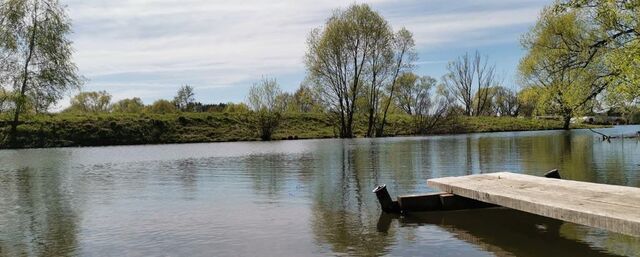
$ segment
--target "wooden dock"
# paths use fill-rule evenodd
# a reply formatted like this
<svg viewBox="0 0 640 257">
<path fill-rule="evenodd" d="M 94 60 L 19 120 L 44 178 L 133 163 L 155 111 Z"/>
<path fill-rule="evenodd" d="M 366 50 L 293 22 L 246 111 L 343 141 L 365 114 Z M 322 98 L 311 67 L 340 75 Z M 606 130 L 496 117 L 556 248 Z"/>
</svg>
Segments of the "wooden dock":
<svg viewBox="0 0 640 257">
<path fill-rule="evenodd" d="M 502 172 L 496 173 L 432 179 L 428 180 L 428 185 L 446 192 L 467 198 L 539 215 L 629 235 L 640 236 L 640 188 L 609 185 L 565 180 Z"/>
</svg>

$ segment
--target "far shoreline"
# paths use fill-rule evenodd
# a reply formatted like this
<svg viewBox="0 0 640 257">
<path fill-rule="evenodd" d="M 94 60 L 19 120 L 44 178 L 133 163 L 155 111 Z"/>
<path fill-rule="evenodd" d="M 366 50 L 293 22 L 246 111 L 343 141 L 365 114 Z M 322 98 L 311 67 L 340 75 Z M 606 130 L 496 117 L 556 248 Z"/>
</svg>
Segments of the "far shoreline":
<svg viewBox="0 0 640 257">
<path fill-rule="evenodd" d="M 263 142 L 239 115 L 211 113 L 198 114 L 182 113 L 169 115 L 140 115 L 118 116 L 112 115 L 94 116 L 96 115 L 71 117 L 63 115 L 54 115 L 32 120 L 27 124 L 21 125 L 20 145 L 16 147 L 0 147 L 1 150 L 88 147 L 128 146 L 151 145 L 191 144 L 246 142 Z M 561 122 L 557 121 L 526 118 L 500 117 L 471 117 L 459 116 L 446 121 L 429 133 L 422 135 L 409 133 L 407 119 L 401 116 L 390 120 L 389 126 L 393 132 L 381 138 L 423 137 L 486 133 L 541 131 L 563 130 Z M 271 142 L 306 140 L 341 139 L 333 134 L 333 128 L 322 115 L 312 114 L 299 114 L 283 117 L 284 124 L 279 128 Z M 612 126 L 599 125 L 573 124 L 572 129 L 603 128 Z M 363 139 L 367 138 L 358 133 L 353 139 Z"/>
</svg>

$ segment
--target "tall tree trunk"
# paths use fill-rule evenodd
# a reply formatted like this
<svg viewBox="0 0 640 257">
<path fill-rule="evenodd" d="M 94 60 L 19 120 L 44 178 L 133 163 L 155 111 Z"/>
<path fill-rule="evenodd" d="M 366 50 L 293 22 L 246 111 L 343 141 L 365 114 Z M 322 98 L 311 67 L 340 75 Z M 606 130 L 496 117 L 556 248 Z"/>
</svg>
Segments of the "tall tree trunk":
<svg viewBox="0 0 640 257">
<path fill-rule="evenodd" d="M 381 123 L 376 133 L 378 137 L 382 137 L 384 136 L 384 132 L 386 121 L 388 110 L 391 102 L 390 98 L 385 106 Z"/>
<path fill-rule="evenodd" d="M 353 119 L 354 113 L 352 108 L 351 108 L 347 116 L 347 121 L 346 132 L 344 138 L 352 138 L 354 137 L 353 128 Z"/>
<path fill-rule="evenodd" d="M 378 137 L 383 137 L 384 135 L 384 130 L 386 122 L 388 111 L 394 96 L 397 79 L 400 73 L 401 65 L 403 63 L 399 63 L 396 69 L 392 82 L 388 99 L 384 109 L 382 118 L 381 123 L 376 133 Z"/>
<path fill-rule="evenodd" d="M 378 95 L 376 86 L 377 80 L 377 74 L 378 73 L 374 72 L 370 91 L 369 96 L 369 100 L 368 127 L 366 136 L 369 137 L 374 137 L 376 132 L 375 133 L 375 128 L 377 108 Z"/>
<path fill-rule="evenodd" d="M 571 114 L 565 114 L 563 117 L 563 129 L 565 130 L 569 130 L 570 128 Z"/>
<path fill-rule="evenodd" d="M 17 143 L 16 141 L 17 137 L 17 128 L 19 121 L 19 116 L 24 106 L 26 91 L 28 83 L 29 77 L 29 68 L 35 47 L 35 42 L 38 25 L 36 14 L 37 14 L 37 3 L 34 4 L 33 26 L 29 44 L 28 53 L 23 69 L 22 75 L 23 75 L 20 91 L 17 101 L 15 101 L 15 105 L 16 103 L 14 114 L 13 121 L 11 125 L 9 143 L 11 147 L 15 147 Z"/>
<path fill-rule="evenodd" d="M 375 122 L 374 115 L 375 111 L 373 107 L 369 107 L 369 108 L 368 126 L 366 136 L 369 137 L 374 137 L 374 126 Z"/>
</svg>

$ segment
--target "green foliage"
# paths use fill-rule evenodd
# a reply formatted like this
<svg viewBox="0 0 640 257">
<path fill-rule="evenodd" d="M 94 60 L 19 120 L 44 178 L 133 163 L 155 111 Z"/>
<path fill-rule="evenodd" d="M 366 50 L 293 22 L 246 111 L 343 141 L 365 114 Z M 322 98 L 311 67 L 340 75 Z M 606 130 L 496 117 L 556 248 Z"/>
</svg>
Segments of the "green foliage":
<svg viewBox="0 0 640 257">
<path fill-rule="evenodd" d="M 250 89 L 247 99 L 248 105 L 252 111 L 257 112 L 264 110 L 264 111 L 275 112 L 282 112 L 285 108 L 285 103 L 282 99 L 281 96 L 283 93 L 279 85 L 275 79 L 264 77 L 260 82 L 253 85 Z"/>
<path fill-rule="evenodd" d="M 292 101 L 287 105 L 287 112 L 302 113 L 319 112 L 323 112 L 323 108 L 316 98 L 314 96 L 313 90 L 308 86 L 303 84 L 296 90 L 292 97 Z"/>
<path fill-rule="evenodd" d="M 286 98 L 275 79 L 265 78 L 262 81 L 252 86 L 250 90 L 247 98 L 249 106 L 254 113 L 256 119 L 255 124 L 258 129 L 261 140 L 267 141 L 271 140 L 274 133 L 280 123 L 280 119 L 286 107 Z"/>
<path fill-rule="evenodd" d="M 123 99 L 115 103 L 111 106 L 111 111 L 115 113 L 141 113 L 144 111 L 145 107 L 141 99 L 137 97 L 133 97 L 135 98 Z"/>
<path fill-rule="evenodd" d="M 11 109 L 12 101 L 12 92 L 8 91 L 5 89 L 0 87 L 0 113 L 7 112 Z"/>
<path fill-rule="evenodd" d="M 636 111 L 630 114 L 628 120 L 630 124 L 640 124 L 640 110 L 636 110 Z"/>
<path fill-rule="evenodd" d="M 224 111 L 226 113 L 233 113 L 246 114 L 250 112 L 251 111 L 249 107 L 244 103 L 227 103 L 225 108 Z"/>
<path fill-rule="evenodd" d="M 604 90 L 608 82 L 599 75 L 601 66 L 595 64 L 604 61 L 603 54 L 587 55 L 584 49 L 588 48 L 588 43 L 589 32 L 587 26 L 580 17 L 580 13 L 575 11 L 559 14 L 547 8 L 542 13 L 540 19 L 534 28 L 523 39 L 523 45 L 529 51 L 522 61 L 519 68 L 527 86 L 539 87 L 540 96 L 538 104 L 542 105 L 554 114 L 558 114 L 564 117 L 566 128 L 568 128 L 570 118 L 584 109 L 586 103 Z"/>
<path fill-rule="evenodd" d="M 42 109 L 59 100 L 67 90 L 79 87 L 82 83 L 82 79 L 77 75 L 78 71 L 72 60 L 72 52 L 71 41 L 67 38 L 71 31 L 71 23 L 63 7 L 59 1 L 42 0 L 14 0 L 10 1 L 2 1 L 0 5 L 0 51 L 2 60 L 0 64 L 0 85 L 12 85 L 15 93 L 14 102 L 12 131 L 15 132 L 19 121 L 20 114 L 26 110 L 25 106 L 29 101 L 37 112 L 47 111 Z"/>
<path fill-rule="evenodd" d="M 364 109 L 363 113 L 368 117 L 368 125 L 367 134 L 372 137 L 374 125 L 379 124 L 379 130 L 383 131 L 387 112 L 391 100 L 382 109 L 383 89 L 390 89 L 389 95 L 393 92 L 395 81 L 400 72 L 411 67 L 411 62 L 415 59 L 413 38 L 410 32 L 404 29 L 394 34 L 387 21 L 378 13 L 365 4 L 354 4 L 344 10 L 337 10 L 327 21 L 323 27 L 313 30 L 308 39 L 308 49 L 305 60 L 308 72 L 309 81 L 314 85 L 319 100 L 335 118 L 339 129 L 340 137 L 349 138 L 354 136 L 354 121 L 359 106 Z M 382 117 L 380 122 L 378 116 L 382 110 Z"/>
<path fill-rule="evenodd" d="M 151 105 L 147 107 L 148 112 L 158 114 L 168 114 L 177 112 L 176 106 L 173 102 L 166 100 L 162 99 L 156 101 Z"/>
<path fill-rule="evenodd" d="M 174 99 L 173 102 L 176 106 L 177 109 L 181 111 L 193 111 L 192 105 L 195 101 L 195 95 L 193 87 L 192 87 L 188 85 L 184 85 L 178 90 L 177 94 Z"/>
<path fill-rule="evenodd" d="M 608 90 L 629 103 L 633 103 L 640 98 L 640 40 L 639 36 L 640 18 L 640 2 L 636 1 L 587 0 L 565 0 L 557 2 L 554 8 L 556 13 L 564 14 L 573 12 L 581 14 L 581 18 L 588 26 L 589 31 L 588 46 L 589 53 L 601 53 L 607 56 L 604 64 L 606 68 L 615 72 L 612 85 Z"/>
<path fill-rule="evenodd" d="M 112 96 L 105 91 L 100 91 L 96 92 L 82 92 L 72 98 L 70 102 L 71 106 L 67 108 L 64 112 L 70 112 L 91 113 L 108 112 L 110 107 L 110 103 Z"/>
<path fill-rule="evenodd" d="M 522 61 L 519 68 L 526 86 L 539 88 L 538 110 L 543 109 L 547 112 L 564 116 L 566 128 L 571 117 L 588 113 L 599 106 L 599 97 L 606 95 L 610 104 L 625 105 L 633 103 L 639 96 L 640 44 L 637 30 L 640 11 L 640 4 L 636 1 L 582 0 L 566 0 L 557 2 L 543 11 L 537 24 L 523 39 L 523 44 L 528 51 L 527 55 Z"/>
<path fill-rule="evenodd" d="M 412 73 L 405 73 L 398 77 L 397 86 L 396 105 L 405 113 L 411 116 L 413 120 L 413 126 L 416 134 L 426 134 L 432 129 L 438 125 L 441 120 L 445 118 L 450 102 L 446 96 L 436 90 L 436 85 L 437 81 L 433 78 L 427 76 L 419 77 Z"/>
<path fill-rule="evenodd" d="M 51 115 L 38 115 L 32 116 L 18 127 L 15 147 L 44 147 L 89 146 L 147 144 L 211 142 L 260 140 L 256 135 L 252 118 L 245 114 L 237 113 L 174 113 L 164 114 L 144 113 L 140 114 L 124 113 L 94 113 L 90 114 L 62 113 Z M 441 134 L 545 129 L 558 129 L 563 126 L 559 121 L 501 117 L 465 117 L 461 116 L 448 119 L 432 129 L 429 134 Z M 334 124 L 324 114 L 312 113 L 288 113 L 281 117 L 281 127 L 272 135 L 272 139 L 294 139 L 331 138 L 339 136 L 334 129 Z M 413 118 L 408 115 L 389 115 L 388 136 L 413 135 Z M 359 136 L 365 136 L 367 123 L 364 118 L 356 122 L 355 133 Z M 0 137 L 5 136 L 6 130 L 0 130 Z M 2 148 L 8 146 L 0 144 Z"/>
<path fill-rule="evenodd" d="M 526 117 L 530 117 L 536 115 L 542 115 L 547 114 L 544 109 L 544 105 L 540 104 L 539 105 L 541 90 L 543 90 L 539 87 L 530 86 L 524 88 L 517 94 L 517 98 L 519 107 L 519 113 Z"/>
<path fill-rule="evenodd" d="M 481 114 L 487 116 L 512 116 L 514 117 L 519 115 L 520 108 L 520 104 L 517 98 L 517 93 L 507 88 L 500 86 L 492 86 L 494 87 L 485 88 L 481 91 L 487 90 L 485 94 L 487 98 L 485 105 L 486 106 Z M 474 98 L 474 102 L 479 101 L 480 94 L 476 94 Z"/>
</svg>

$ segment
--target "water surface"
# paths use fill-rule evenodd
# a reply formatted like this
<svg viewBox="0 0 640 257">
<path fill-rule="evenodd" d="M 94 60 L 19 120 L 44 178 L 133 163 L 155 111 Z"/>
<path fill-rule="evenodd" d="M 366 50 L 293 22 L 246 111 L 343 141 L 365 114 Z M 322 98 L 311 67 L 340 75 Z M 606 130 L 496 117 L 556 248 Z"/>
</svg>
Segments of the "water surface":
<svg viewBox="0 0 640 257">
<path fill-rule="evenodd" d="M 434 191 L 425 185 L 428 178 L 505 171 L 541 175 L 552 168 L 559 168 L 566 179 L 640 187 L 640 142 L 631 139 L 602 142 L 588 130 L 519 132 L 405 138 L 228 143 L 10 150 L 0 151 L 0 256 L 426 256 L 640 256 L 640 239 L 505 209 L 494 209 L 399 216 L 382 215 L 372 190 L 376 184 L 387 184 L 392 195 Z M 629 133 L 640 130 L 637 125 L 601 130 L 610 134 Z"/>
</svg>

